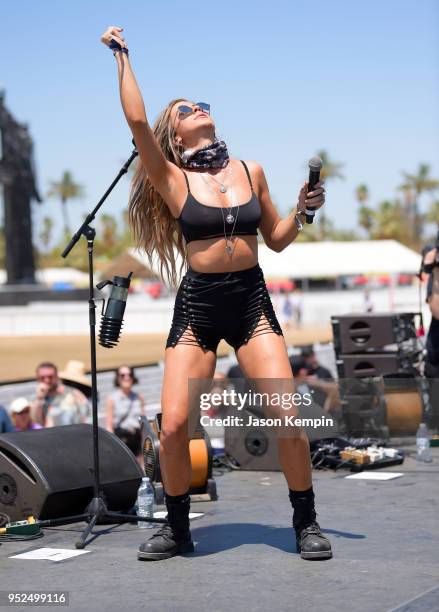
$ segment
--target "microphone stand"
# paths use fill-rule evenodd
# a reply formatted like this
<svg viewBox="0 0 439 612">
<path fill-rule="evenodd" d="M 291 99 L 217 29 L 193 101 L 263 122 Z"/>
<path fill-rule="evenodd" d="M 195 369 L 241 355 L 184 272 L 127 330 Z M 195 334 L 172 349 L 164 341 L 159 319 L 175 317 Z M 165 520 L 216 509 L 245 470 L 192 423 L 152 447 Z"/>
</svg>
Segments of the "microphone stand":
<svg viewBox="0 0 439 612">
<path fill-rule="evenodd" d="M 111 524 L 116 523 L 144 521 L 158 523 L 167 523 L 166 519 L 143 517 L 131 514 L 124 514 L 108 510 L 102 494 L 100 483 L 99 462 L 98 408 L 97 395 L 96 352 L 96 335 L 95 331 L 96 323 L 93 272 L 93 252 L 96 230 L 89 225 L 95 218 L 97 212 L 122 176 L 127 173 L 129 166 L 138 154 L 133 140 L 134 150 L 92 212 L 88 214 L 86 218 L 72 238 L 62 254 L 65 259 L 83 235 L 87 240 L 89 284 L 89 321 L 92 388 L 92 420 L 93 442 L 93 462 L 94 478 L 93 497 L 83 514 L 55 519 L 40 521 L 40 527 L 46 527 L 69 524 L 84 521 L 89 522 L 80 538 L 75 544 L 77 549 L 84 549 L 87 540 L 98 520 Z"/>
</svg>

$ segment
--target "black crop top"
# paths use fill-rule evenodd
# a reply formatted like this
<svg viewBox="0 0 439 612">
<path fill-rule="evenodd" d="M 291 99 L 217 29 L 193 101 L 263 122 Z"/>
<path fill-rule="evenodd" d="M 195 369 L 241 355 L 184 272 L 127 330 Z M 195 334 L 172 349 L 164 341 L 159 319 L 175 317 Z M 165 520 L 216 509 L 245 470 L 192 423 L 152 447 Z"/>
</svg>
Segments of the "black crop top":
<svg viewBox="0 0 439 612">
<path fill-rule="evenodd" d="M 183 235 L 187 243 L 196 240 L 207 239 L 217 237 L 224 237 L 224 227 L 223 214 L 220 207 L 205 205 L 199 202 L 193 196 L 190 190 L 189 183 L 186 173 L 183 171 L 186 180 L 188 191 L 188 195 L 180 215 L 177 219 L 181 226 Z M 232 213 L 236 214 L 238 207 L 239 209 L 238 218 L 237 218 L 233 235 L 257 235 L 257 230 L 261 220 L 261 209 L 259 200 L 253 189 L 251 178 L 246 164 L 241 160 L 246 172 L 251 188 L 251 198 L 247 203 L 237 206 L 232 206 Z M 229 236 L 233 226 L 226 224 L 226 230 L 227 236 Z M 226 208 L 224 215 L 229 211 Z"/>
</svg>

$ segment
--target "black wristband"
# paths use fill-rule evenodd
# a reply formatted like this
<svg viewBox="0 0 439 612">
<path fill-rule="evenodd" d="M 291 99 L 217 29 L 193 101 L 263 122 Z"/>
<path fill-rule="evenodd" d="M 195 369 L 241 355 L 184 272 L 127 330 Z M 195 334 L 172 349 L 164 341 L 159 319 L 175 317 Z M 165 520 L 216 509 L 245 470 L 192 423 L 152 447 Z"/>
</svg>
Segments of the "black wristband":
<svg viewBox="0 0 439 612">
<path fill-rule="evenodd" d="M 113 39 L 110 41 L 109 48 L 113 51 L 113 55 L 117 54 L 116 53 L 116 51 L 121 51 L 127 55 L 129 55 L 128 49 L 126 47 L 122 47 L 118 42 Z"/>
</svg>

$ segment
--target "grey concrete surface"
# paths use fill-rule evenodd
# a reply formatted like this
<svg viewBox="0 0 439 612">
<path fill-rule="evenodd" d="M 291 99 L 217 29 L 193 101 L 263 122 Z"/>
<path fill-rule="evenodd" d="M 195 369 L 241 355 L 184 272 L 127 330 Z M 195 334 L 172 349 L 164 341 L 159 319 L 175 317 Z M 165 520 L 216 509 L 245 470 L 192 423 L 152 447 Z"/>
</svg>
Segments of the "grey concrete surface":
<svg viewBox="0 0 439 612">
<path fill-rule="evenodd" d="M 88 554 L 62 562 L 9 559 L 11 555 L 41 547 L 73 548 L 82 525 L 46 529 L 44 538 L 30 542 L 3 543 L 0 547 L 0 590 L 67 590 L 71 593 L 69 609 L 75 612 L 89 611 L 150 610 L 155 612 L 209 610 L 221 612 L 278 610 L 317 611 L 406 612 L 439 610 L 439 448 L 433 448 L 434 462 L 430 464 L 417 463 L 413 457 L 414 447 L 408 446 L 409 455 L 403 464 L 385 470 L 405 473 L 402 477 L 387 482 L 347 480 L 347 470 L 337 472 L 314 470 L 313 475 L 318 520 L 333 546 L 334 559 L 323 561 L 304 561 L 295 551 L 288 492 L 282 473 L 234 471 L 217 476 L 219 501 L 192 503 L 192 509 L 206 514 L 192 521 L 192 530 L 197 552 L 158 562 L 137 561 L 136 548 L 153 531 L 135 526 L 98 526 L 95 531 L 101 534 L 87 546 Z"/>
</svg>

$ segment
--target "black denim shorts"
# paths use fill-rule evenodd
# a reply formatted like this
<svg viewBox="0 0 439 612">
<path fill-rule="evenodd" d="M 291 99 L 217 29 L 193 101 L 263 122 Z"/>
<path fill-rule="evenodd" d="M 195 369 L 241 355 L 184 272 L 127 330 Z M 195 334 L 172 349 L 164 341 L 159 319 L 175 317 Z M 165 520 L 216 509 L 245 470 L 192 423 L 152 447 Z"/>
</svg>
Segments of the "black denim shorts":
<svg viewBox="0 0 439 612">
<path fill-rule="evenodd" d="M 180 284 L 177 292 L 171 329 L 165 347 L 173 347 L 178 343 L 197 345 L 204 349 L 216 352 L 220 340 L 224 339 L 236 350 L 256 335 L 273 332 L 279 335 L 283 335 L 282 329 L 278 321 L 268 292 L 260 264 L 251 268 L 234 272 L 206 273 L 196 271 L 189 267 Z"/>
</svg>

